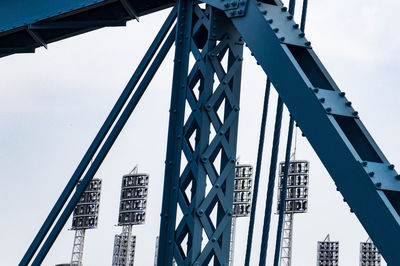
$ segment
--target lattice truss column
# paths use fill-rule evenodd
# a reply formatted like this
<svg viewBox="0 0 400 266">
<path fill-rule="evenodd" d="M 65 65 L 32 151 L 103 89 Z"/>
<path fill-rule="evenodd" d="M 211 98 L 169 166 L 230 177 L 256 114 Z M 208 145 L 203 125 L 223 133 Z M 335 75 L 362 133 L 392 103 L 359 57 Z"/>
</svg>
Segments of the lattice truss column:
<svg viewBox="0 0 400 266">
<path fill-rule="evenodd" d="M 75 230 L 75 235 L 74 239 L 72 255 L 71 260 L 71 265 L 74 266 L 82 266 L 83 250 L 84 246 L 85 234 L 85 229 L 81 229 L 79 230 Z"/>
<path fill-rule="evenodd" d="M 284 213 L 284 218 L 282 236 L 281 243 L 280 266 L 290 266 L 291 264 L 292 252 L 293 230 L 293 222 L 294 214 L 292 213 Z"/>
<path fill-rule="evenodd" d="M 178 265 L 208 265 L 214 261 L 214 265 L 228 265 L 229 256 L 233 198 L 239 105 L 243 44 L 241 37 L 233 27 L 223 13 L 210 7 L 203 9 L 199 5 L 194 5 L 192 14 L 186 13 L 185 18 L 192 16 L 192 22 L 185 20 L 186 24 L 191 26 L 190 40 L 185 36 L 181 40 L 182 15 L 178 16 L 178 28 L 177 47 L 189 41 L 192 64 L 189 68 L 188 76 L 183 79 L 187 81 L 185 101 L 186 107 L 182 130 L 181 150 L 175 151 L 182 155 L 180 165 L 178 190 L 176 196 L 179 208 L 174 236 L 174 246 L 173 255 Z M 163 209 L 160 236 L 160 251 L 169 239 L 163 239 L 163 217 L 173 217 L 175 209 L 168 213 Z M 159 264 L 170 265 L 171 261 L 167 254 L 159 253 Z M 163 204 L 174 197 L 167 198 L 169 191 L 165 183 Z M 167 165 L 172 164 L 171 157 L 167 150 Z M 166 171 L 166 182 L 168 182 L 168 169 L 168 165 Z M 179 63 L 180 58 L 176 56 L 175 64 Z M 181 15 L 185 7 L 180 6 Z"/>
</svg>

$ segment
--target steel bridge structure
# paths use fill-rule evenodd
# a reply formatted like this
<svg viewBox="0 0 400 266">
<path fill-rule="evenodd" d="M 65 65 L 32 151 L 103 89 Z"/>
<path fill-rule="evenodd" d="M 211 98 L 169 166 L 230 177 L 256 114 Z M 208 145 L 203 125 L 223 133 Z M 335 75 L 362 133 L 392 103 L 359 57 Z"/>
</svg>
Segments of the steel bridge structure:
<svg viewBox="0 0 400 266">
<path fill-rule="evenodd" d="M 303 3 L 303 13 L 300 25 L 293 20 L 295 1 L 291 0 L 288 9 L 278 0 L 159 0 L 155 1 L 143 0 L 36 0 L 0 1 L 0 57 L 21 53 L 34 52 L 37 47 L 104 27 L 124 26 L 128 20 L 138 19 L 143 15 L 174 7 L 151 45 L 48 216 L 20 262 L 20 266 L 41 264 L 72 212 L 80 197 L 100 166 L 170 49 L 175 43 L 175 52 L 163 194 L 157 265 L 171 265 L 173 260 L 179 265 L 228 265 L 229 259 L 235 168 L 237 152 L 243 49 L 247 46 L 268 77 L 267 91 L 272 83 L 279 94 L 276 130 L 280 129 L 279 112 L 285 104 L 291 114 L 290 127 L 293 131 L 294 120 L 305 135 L 333 179 L 338 189 L 390 266 L 400 265 L 400 254 L 397 249 L 400 237 L 400 177 L 374 141 L 344 93 L 338 87 L 315 53 L 304 32 L 307 0 Z M 256 203 L 259 174 L 259 162 L 257 162 L 254 188 L 253 207 Z M 252 227 L 250 229 L 246 258 L 250 257 Z M 267 212 L 264 229 L 269 230 L 270 208 Z M 276 158 L 271 158 L 271 162 L 275 161 L 275 169 L 271 168 L 270 177 L 275 176 Z M 293 132 L 289 130 L 288 151 Z M 290 159 L 286 155 L 286 166 Z"/>
</svg>

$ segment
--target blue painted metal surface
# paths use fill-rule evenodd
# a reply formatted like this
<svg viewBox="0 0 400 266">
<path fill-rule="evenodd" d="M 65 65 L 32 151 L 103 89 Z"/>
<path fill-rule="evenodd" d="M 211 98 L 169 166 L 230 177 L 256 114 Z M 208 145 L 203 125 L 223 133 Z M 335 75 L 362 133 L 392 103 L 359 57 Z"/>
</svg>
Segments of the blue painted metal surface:
<svg viewBox="0 0 400 266">
<path fill-rule="evenodd" d="M 284 218 L 286 208 L 287 188 L 288 176 L 290 165 L 291 147 L 292 143 L 294 120 L 292 116 L 290 117 L 287 142 L 285 158 L 285 164 L 284 173 L 282 181 L 283 186 L 281 191 L 280 198 L 279 215 L 277 232 L 274 259 L 274 266 L 279 266 L 280 253 L 281 249 L 282 233 Z"/>
<path fill-rule="evenodd" d="M 173 255 L 178 265 L 208 265 L 212 259 L 215 265 L 228 265 L 233 199 L 238 119 L 243 43 L 240 36 L 221 11 L 208 7 L 204 10 L 194 4 L 192 21 L 187 13 L 184 22 L 178 25 L 188 28 L 180 30 L 185 33 L 182 42 L 185 58 L 180 58 L 178 54 L 175 63 L 176 68 L 174 90 L 186 89 L 186 97 L 176 98 L 172 95 L 171 108 L 175 108 L 176 101 L 182 101 L 177 106 L 182 109 L 186 100 L 191 112 L 185 121 L 182 120 L 184 110 L 177 108 L 178 122 L 171 113 L 167 156 L 166 177 L 164 187 L 164 199 L 160 235 L 165 230 L 169 230 L 169 238 L 160 239 L 158 259 L 159 265 L 171 265 L 171 245 L 173 245 Z M 184 46 L 187 40 L 190 45 L 190 51 L 196 62 L 186 76 L 186 64 L 188 47 Z M 174 220 L 166 227 L 167 219 L 176 217 L 176 203 L 184 216 L 177 223 L 174 235 L 170 231 L 174 229 Z M 228 56 L 227 66 L 223 66 L 222 61 L 225 55 Z M 168 206 L 173 212 L 165 212 Z M 178 64 L 181 59 L 184 69 Z M 180 171 L 181 159 L 184 168 Z M 191 8 L 186 7 L 186 12 L 190 12 Z M 222 107 L 223 111 L 222 117 L 219 111 Z M 177 127 L 177 131 L 173 131 L 172 126 Z M 181 4 L 191 1 L 182 0 Z M 185 35 L 190 33 L 190 26 L 192 30 L 191 35 Z M 184 158 L 177 157 L 182 153 Z M 163 249 L 168 249 L 168 255 Z M 177 52 L 184 53 L 177 48 Z M 179 142 L 176 146 L 177 138 Z"/>
<path fill-rule="evenodd" d="M 142 1 L 136 0 L 39 0 L 32 1 L 28 0 L 5 0 L 0 2 L 0 57 L 16 53 L 25 53 L 34 52 L 36 48 L 42 46 L 47 47 L 47 44 L 76 35 L 108 26 L 125 26 L 127 20 L 136 19 L 140 16 L 166 8 L 174 5 L 175 0 Z"/>
<path fill-rule="evenodd" d="M 400 210 L 399 191 L 396 185 L 382 188 L 382 183 L 370 177 L 371 173 L 363 165 L 363 161 L 386 165 L 389 163 L 361 122 L 356 112 L 350 116 L 346 111 L 336 114 L 330 113 L 334 110 L 341 110 L 341 105 L 334 101 L 322 102 L 319 93 L 327 90 L 335 92 L 341 97 L 345 97 L 336 85 L 311 48 L 310 44 L 296 27 L 294 22 L 282 24 L 274 23 L 267 14 L 277 6 L 261 3 L 251 0 L 248 5 L 246 16 L 231 19 L 245 40 L 248 46 L 273 83 L 291 113 L 334 180 L 338 188 L 374 242 L 382 253 L 389 265 L 400 265 L 400 254 L 393 243 L 398 243 L 400 236 Z M 396 181 L 397 172 L 391 168 L 386 172 L 380 172 L 381 179 L 388 180 L 388 184 Z M 284 39 L 278 36 L 274 29 L 282 27 L 285 34 L 294 35 Z M 289 41 L 295 36 L 302 41 L 304 45 L 299 46 Z M 289 13 L 282 9 L 281 16 L 288 17 Z M 288 31 L 291 26 L 292 32 Z M 329 107 L 323 106 L 328 103 Z"/>
<path fill-rule="evenodd" d="M 277 162 L 279 147 L 281 127 L 283 108 L 283 101 L 279 96 L 277 107 L 275 122 L 272 151 L 271 154 L 271 159 L 269 172 L 267 193 L 263 225 L 262 236 L 260 251 L 259 264 L 261 266 L 265 266 L 266 262 L 268 245 L 270 226 L 272 210 L 272 206 L 274 191 L 276 172 Z"/>
<path fill-rule="evenodd" d="M 244 265 L 249 266 L 250 262 L 250 258 L 253 239 L 253 234 L 255 221 L 256 207 L 258 196 L 259 184 L 261 168 L 262 159 L 265 136 L 265 133 L 267 117 L 268 110 L 269 96 L 271 87 L 271 83 L 268 78 L 267 81 L 265 92 L 263 109 L 260 132 L 258 151 L 256 168 L 254 182 L 252 201 L 248 233 L 246 251 L 245 257 L 245 261 Z"/>
<path fill-rule="evenodd" d="M 193 0 L 180 0 L 177 6 L 178 17 L 177 18 L 177 25 L 175 40 L 175 51 L 173 80 L 171 98 L 168 135 L 163 194 L 160 229 L 159 236 L 158 261 L 157 265 L 172 265 L 172 261 L 177 248 L 175 245 L 175 233 L 179 182 L 181 154 L 183 142 L 183 129 L 186 97 L 188 84 L 187 78 L 188 74 L 190 49 L 192 38 Z"/>
</svg>

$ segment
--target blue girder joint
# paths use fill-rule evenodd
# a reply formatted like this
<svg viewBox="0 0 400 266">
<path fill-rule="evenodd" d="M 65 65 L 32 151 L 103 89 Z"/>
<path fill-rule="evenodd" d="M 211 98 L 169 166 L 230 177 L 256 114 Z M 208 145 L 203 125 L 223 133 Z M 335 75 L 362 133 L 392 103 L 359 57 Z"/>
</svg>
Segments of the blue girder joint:
<svg viewBox="0 0 400 266">
<path fill-rule="evenodd" d="M 400 192 L 400 182 L 399 177 L 397 173 L 394 169 L 394 166 L 390 164 L 384 163 L 371 162 L 363 161 L 362 164 L 366 172 L 367 172 L 377 189 L 384 190 L 392 191 L 396 191 Z"/>
</svg>

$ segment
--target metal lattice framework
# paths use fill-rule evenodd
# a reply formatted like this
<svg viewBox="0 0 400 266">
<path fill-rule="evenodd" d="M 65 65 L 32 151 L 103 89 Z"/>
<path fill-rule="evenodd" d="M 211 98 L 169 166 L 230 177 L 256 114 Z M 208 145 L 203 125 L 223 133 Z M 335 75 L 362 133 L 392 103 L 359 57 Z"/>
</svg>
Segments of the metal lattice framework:
<svg viewBox="0 0 400 266">
<path fill-rule="evenodd" d="M 309 176 L 309 161 L 297 161 L 291 160 L 289 166 L 287 180 L 286 199 L 285 201 L 283 225 L 281 241 L 280 262 L 280 266 L 290 266 L 292 259 L 292 251 L 294 214 L 307 212 L 308 208 L 308 198 Z M 279 212 L 281 200 L 285 171 L 285 162 L 281 162 L 279 166 L 278 201 L 277 207 Z"/>
<path fill-rule="evenodd" d="M 316 55 L 304 32 L 305 17 L 303 12 L 301 26 L 293 21 L 295 1 L 289 1 L 289 11 L 279 0 L 205 0 L 201 1 L 187 0 L 94 0 L 43 0 L 37 1 L 17 0 L 0 2 L 0 57 L 15 53 L 32 52 L 38 47 L 65 38 L 107 26 L 122 26 L 128 20 L 175 5 L 171 13 L 87 151 L 20 263 L 21 266 L 41 264 L 92 179 L 138 103 L 173 43 L 176 45 L 162 208 L 158 265 L 170 265 L 174 257 L 179 265 L 203 265 L 212 261 L 216 265 L 223 265 L 229 261 L 229 248 L 231 228 L 234 172 L 235 163 L 243 44 L 246 44 L 278 92 L 280 111 L 284 103 L 291 114 L 291 126 L 296 121 L 332 177 L 337 187 L 385 258 L 389 265 L 400 265 L 400 255 L 395 244 L 400 238 L 400 177 L 369 134 L 350 102 L 336 84 Z M 177 16 L 176 27 L 172 27 Z"/>
<path fill-rule="evenodd" d="M 204 265 L 209 263 L 212 258 L 218 266 L 228 261 L 230 241 L 235 166 L 241 71 L 243 46 L 241 37 L 221 12 L 210 7 L 204 10 L 190 1 L 182 1 L 178 7 L 178 29 L 171 110 L 170 124 L 178 128 L 169 130 L 169 144 L 172 138 L 176 140 L 176 145 L 167 147 L 167 160 L 164 195 L 163 205 L 160 236 L 159 265 L 165 263 L 170 264 L 173 256 L 178 265 Z M 176 198 L 183 216 L 178 217 L 176 231 L 170 231 L 175 227 L 176 203 L 167 199 Z M 184 71 L 189 65 L 189 51 L 195 60 L 189 74 Z M 181 152 L 186 163 L 178 177 Z M 185 120 L 184 101 L 189 107 L 188 116 Z M 175 99 L 181 102 L 176 106 Z M 175 96 L 175 92 L 182 95 Z M 220 25 L 226 25 L 223 29 Z"/>
<path fill-rule="evenodd" d="M 100 200 L 102 180 L 100 179 L 93 179 L 89 184 L 85 190 L 75 208 L 73 213 L 72 226 L 72 230 L 75 230 L 75 234 L 72 253 L 71 260 L 71 265 L 78 266 L 82 266 L 83 253 L 85 237 L 85 233 L 87 229 L 95 229 L 97 226 L 99 211 Z"/>
</svg>

